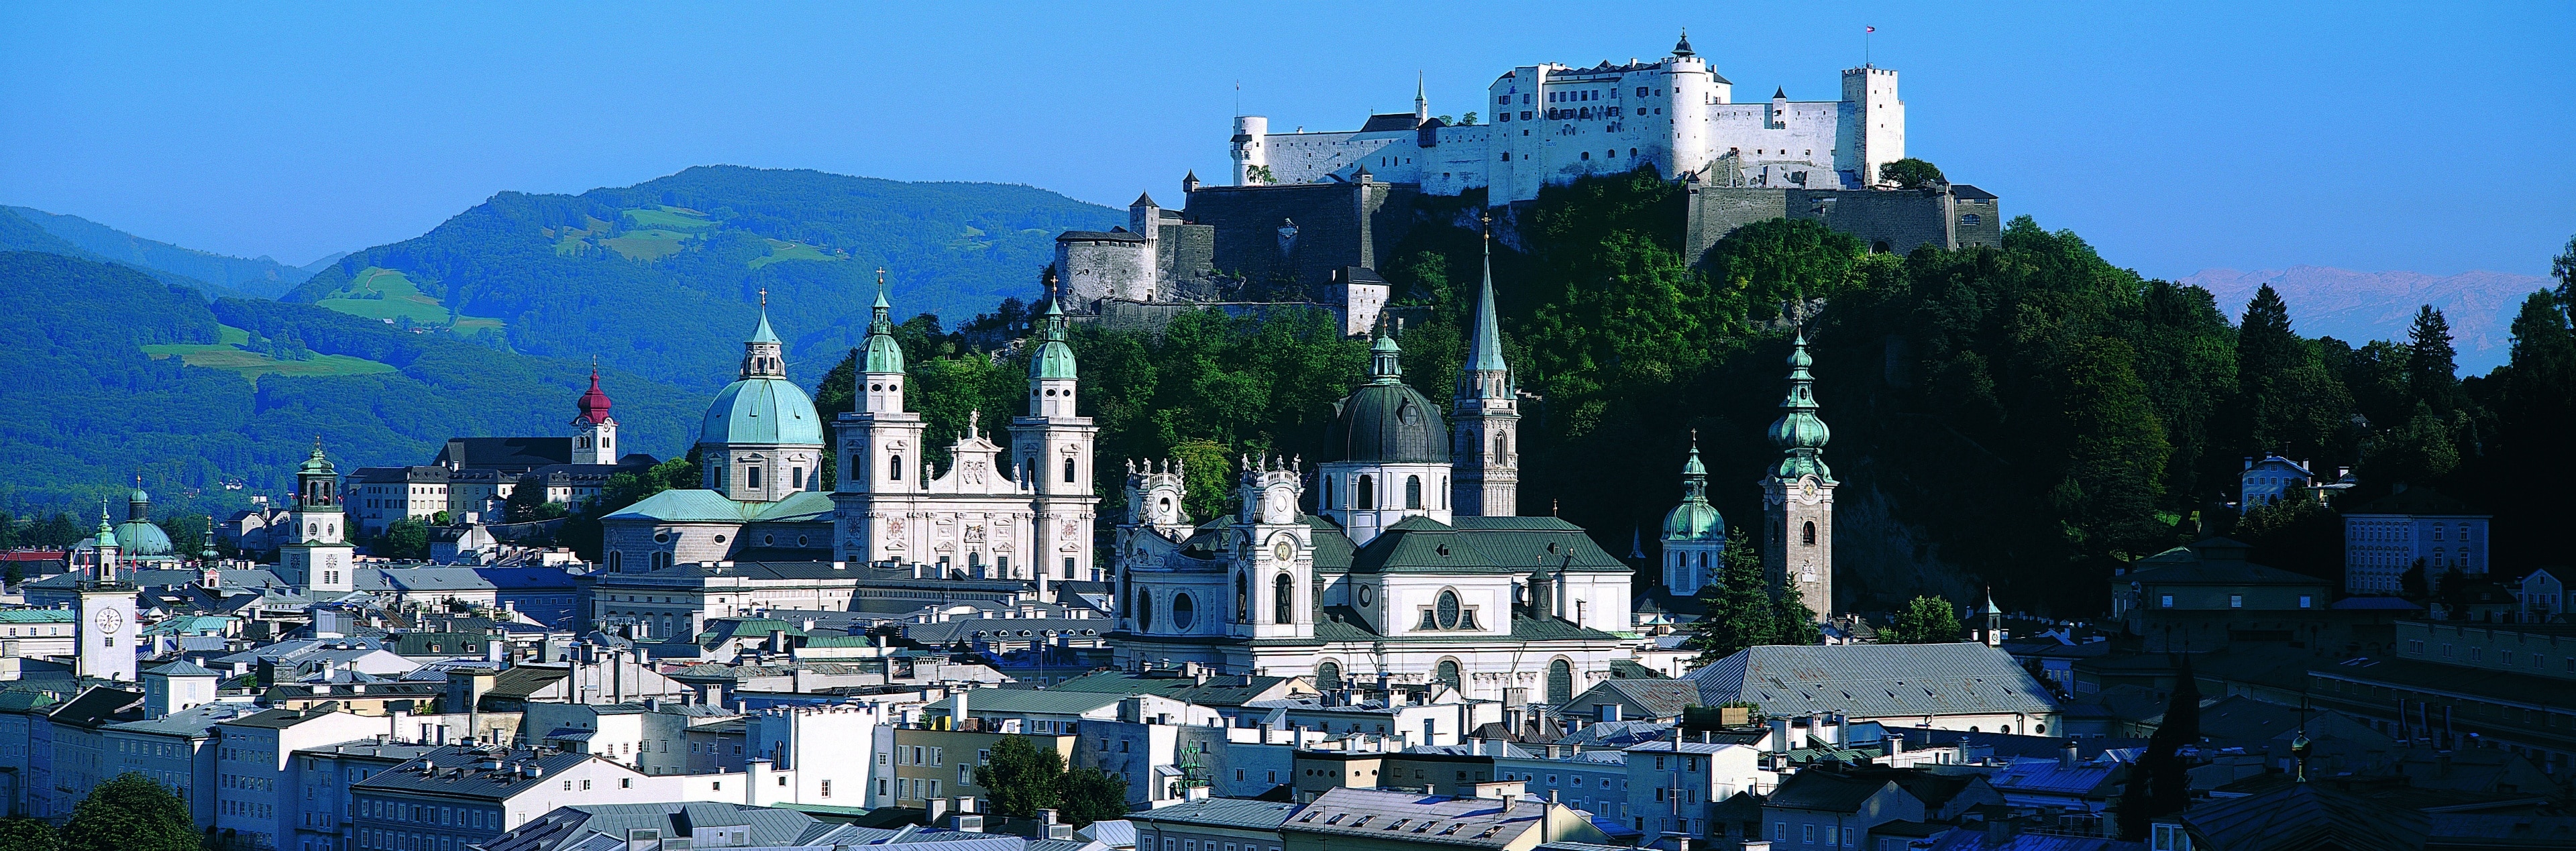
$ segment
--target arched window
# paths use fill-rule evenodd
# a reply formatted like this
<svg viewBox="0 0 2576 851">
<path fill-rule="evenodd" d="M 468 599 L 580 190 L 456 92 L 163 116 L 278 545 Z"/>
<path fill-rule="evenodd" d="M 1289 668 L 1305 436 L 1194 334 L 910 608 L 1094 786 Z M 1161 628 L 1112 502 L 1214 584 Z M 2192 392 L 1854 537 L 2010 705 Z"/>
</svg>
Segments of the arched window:
<svg viewBox="0 0 2576 851">
<path fill-rule="evenodd" d="M 622 572 L 622 555 L 619 551 L 611 550 L 605 554 L 606 567 L 609 572 Z"/>
<path fill-rule="evenodd" d="M 1423 507 L 1423 492 L 1421 478 L 1417 475 L 1408 475 L 1405 484 L 1405 507 L 1409 509 L 1419 509 Z"/>
<path fill-rule="evenodd" d="M 1153 608 L 1154 604 L 1150 591 L 1139 595 L 1140 599 L 1136 601 L 1135 615 L 1139 630 L 1148 630 L 1152 627 Z"/>
<path fill-rule="evenodd" d="M 1812 546 L 1816 544 L 1816 527 L 1813 521 L 1808 521 L 1803 524 L 1801 537 L 1803 545 Z"/>
<path fill-rule="evenodd" d="M 899 455 L 891 455 L 889 459 L 888 469 L 890 480 L 901 480 L 903 476 L 903 458 Z"/>
<path fill-rule="evenodd" d="M 1363 475 L 1358 477 L 1355 484 L 1354 493 L 1353 507 L 1359 509 L 1375 509 L 1373 476 Z"/>
<path fill-rule="evenodd" d="M 651 569 L 655 570 L 666 569 L 672 565 L 672 554 L 668 552 L 654 552 L 651 558 Z"/>
<path fill-rule="evenodd" d="M 1069 456 L 1064 459 L 1062 478 L 1063 482 L 1068 483 L 1072 483 L 1076 481 L 1075 459 Z"/>
<path fill-rule="evenodd" d="M 1508 434 L 1498 433 L 1495 435 L 1493 455 L 1495 463 L 1503 463 L 1508 456 Z"/>
<path fill-rule="evenodd" d="M 1325 689 L 1332 689 L 1339 688 L 1341 684 L 1341 666 L 1335 662 L 1327 661 L 1318 665 L 1316 672 L 1316 685 Z"/>
<path fill-rule="evenodd" d="M 1448 659 L 1444 658 L 1437 663 L 1434 676 L 1434 681 L 1458 689 L 1462 687 L 1462 677 L 1459 663 L 1454 659 Z"/>
<path fill-rule="evenodd" d="M 1274 598 L 1273 613 L 1274 623 L 1283 625 L 1292 623 L 1293 617 L 1294 585 L 1291 575 L 1282 572 L 1274 579 Z"/>
<path fill-rule="evenodd" d="M 1025 473 L 1023 477 L 1023 482 L 1027 484 L 1034 485 L 1037 477 L 1037 465 L 1035 459 L 1030 459 L 1025 462 Z"/>
<path fill-rule="evenodd" d="M 1573 695 L 1573 676 L 1570 661 L 1560 658 L 1550 662 L 1547 672 L 1546 687 L 1546 699 L 1549 704 L 1561 706 L 1570 701 Z"/>
<path fill-rule="evenodd" d="M 1173 598 L 1172 605 L 1173 624 L 1176 629 L 1186 631 L 1195 624 L 1195 602 L 1188 593 L 1179 593 Z"/>
<path fill-rule="evenodd" d="M 1248 577 L 1238 573 L 1236 585 L 1236 601 L 1235 622 L 1244 623 L 1249 621 L 1249 592 Z"/>
</svg>

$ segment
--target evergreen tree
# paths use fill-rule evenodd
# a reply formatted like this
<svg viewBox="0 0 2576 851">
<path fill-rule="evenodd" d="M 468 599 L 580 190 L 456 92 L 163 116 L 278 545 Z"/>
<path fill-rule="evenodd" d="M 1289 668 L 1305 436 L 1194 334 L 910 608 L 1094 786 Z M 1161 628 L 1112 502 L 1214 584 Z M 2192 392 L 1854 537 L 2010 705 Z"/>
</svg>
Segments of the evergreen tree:
<svg viewBox="0 0 2576 851">
<path fill-rule="evenodd" d="M 1821 644 L 1823 639 L 1821 625 L 1817 620 L 1817 613 L 1806 605 L 1794 591 L 1783 587 L 1775 587 L 1770 590 L 1773 637 L 1769 644 L 1804 646 Z"/>
<path fill-rule="evenodd" d="M 2442 313 L 2428 304 L 2421 306 L 2409 330 L 2408 386 L 2410 394 L 2417 403 L 2429 406 L 2438 414 L 2447 414 L 2458 407 L 2458 388 L 2456 376 L 2456 353 L 2447 321 Z"/>
<path fill-rule="evenodd" d="M 2267 282 L 2248 303 L 2238 329 L 2237 358 L 2241 391 L 2251 394 L 2259 393 L 2262 379 L 2279 373 L 2292 365 L 2302 342 L 2293 330 L 2286 303 Z"/>
<path fill-rule="evenodd" d="M 1703 617 L 1691 625 L 1692 632 L 1683 646 L 1700 651 L 1697 664 L 1709 664 L 1752 646 L 1779 643 L 1778 619 L 1759 554 L 1740 527 L 1730 531 L 1727 546 L 1723 549 L 1719 574 L 1715 583 L 1702 590 Z"/>
<path fill-rule="evenodd" d="M 200 851 L 201 840 L 188 807 L 167 788 L 138 772 L 128 772 L 96 786 L 77 806 L 62 832 L 62 851 Z"/>
<path fill-rule="evenodd" d="M 2157 729 L 2151 734 L 2147 747 L 2132 767 L 2122 793 L 2117 814 L 2123 838 L 2134 840 L 2145 838 L 2155 818 L 2186 810 L 2190 804 L 2188 772 L 2191 766 L 2180 750 L 2199 743 L 2200 697 L 2188 657 L 2181 657 L 2176 686 Z"/>
<path fill-rule="evenodd" d="M 1951 643 L 1960 641 L 1963 631 L 1956 609 L 1944 598 L 1937 596 L 1918 596 L 1892 615 L 1888 628 L 1880 631 L 1879 642 L 1886 644 L 1908 644 Z"/>
<path fill-rule="evenodd" d="M 1062 798 L 1062 776 L 1066 772 L 1062 755 L 1050 748 L 1040 748 L 1024 735 L 1010 735 L 1002 738 L 991 747 L 989 758 L 972 770 L 975 783 L 986 790 L 994 811 L 1010 817 L 1027 818 L 1035 816 L 1038 810 L 1058 808 Z"/>
</svg>

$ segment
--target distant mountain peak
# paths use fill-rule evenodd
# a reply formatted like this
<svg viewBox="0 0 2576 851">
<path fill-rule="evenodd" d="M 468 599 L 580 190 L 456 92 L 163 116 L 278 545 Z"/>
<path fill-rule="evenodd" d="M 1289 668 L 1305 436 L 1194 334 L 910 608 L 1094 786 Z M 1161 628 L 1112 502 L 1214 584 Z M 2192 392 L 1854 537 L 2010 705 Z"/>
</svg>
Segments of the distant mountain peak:
<svg viewBox="0 0 2576 851">
<path fill-rule="evenodd" d="M 2511 320 L 2528 293 L 2553 287 L 2555 283 L 2546 277 L 2489 271 L 2436 275 L 2410 271 L 2371 272 L 2312 265 L 2298 265 L 2262 270 L 2206 269 L 2176 281 L 2208 289 L 2231 318 L 2240 318 L 2248 301 L 2264 284 L 2270 284 L 2288 305 L 2294 329 L 2306 336 L 2331 336 L 2355 344 L 2377 339 L 2402 340 L 2419 305 L 2430 304 L 2443 312 L 2453 328 L 2462 374 L 2482 374 L 2506 362 L 2509 353 Z"/>
</svg>

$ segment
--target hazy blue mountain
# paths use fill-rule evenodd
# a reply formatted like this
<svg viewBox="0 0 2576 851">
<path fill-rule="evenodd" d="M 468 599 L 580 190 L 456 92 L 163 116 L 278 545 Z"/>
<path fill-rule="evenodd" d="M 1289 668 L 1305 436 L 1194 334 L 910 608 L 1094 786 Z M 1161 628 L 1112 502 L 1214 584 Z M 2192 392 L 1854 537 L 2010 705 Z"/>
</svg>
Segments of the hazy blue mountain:
<svg viewBox="0 0 2576 851">
<path fill-rule="evenodd" d="M 0 333 L 12 341 L 7 382 L 0 382 L 0 506 L 60 507 L 123 491 L 138 472 L 167 505 L 195 492 L 220 496 L 224 482 L 242 482 L 250 492 L 280 493 L 318 434 L 341 468 L 426 462 L 449 436 L 563 435 L 588 376 L 587 363 L 503 353 L 427 330 L 418 333 L 317 307 L 258 299 L 223 299 L 210 305 L 189 288 L 153 279 L 133 268 L 54 253 L 0 250 Z M 610 368 L 602 377 L 630 448 L 659 455 L 677 454 L 692 441 L 706 395 Z M 26 241 L 0 219 L 0 240 Z"/>
<path fill-rule="evenodd" d="M 884 268 L 900 318 L 927 311 L 952 321 L 992 308 L 1004 295 L 1035 296 L 1057 232 L 1069 229 L 1105 229 L 1124 220 L 1120 213 L 1033 187 L 984 183 L 913 183 L 809 172 L 710 165 L 634 186 L 563 195 L 505 192 L 457 215 L 421 237 L 356 252 L 324 269 L 282 298 L 377 318 L 447 328 L 528 354 L 599 362 L 684 386 L 711 389 L 731 380 L 764 289 L 775 329 L 788 343 L 792 374 L 807 381 L 862 340 L 879 268 Z"/>
<path fill-rule="evenodd" d="M 2177 282 L 2207 288 L 2232 319 L 2241 318 L 2246 305 L 2263 284 L 2271 284 L 2288 305 L 2295 329 L 2306 336 L 2332 336 L 2356 344 L 2377 339 L 2404 340 L 2419 305 L 2429 304 L 2443 311 L 2454 333 L 2461 374 L 2483 374 L 2508 361 L 2511 343 L 2509 325 L 2527 294 L 2554 287 L 2554 282 L 2545 277 L 2481 271 L 2439 276 L 2404 271 L 2362 272 L 2328 267 L 2296 266 L 2290 268 L 2247 272 L 2228 269 L 2202 270 Z"/>
<path fill-rule="evenodd" d="M 311 271 L 287 266 L 267 257 L 247 259 L 196 250 L 141 237 L 78 216 L 55 214 L 27 207 L 6 207 L 8 211 L 98 258 L 144 269 L 154 269 L 217 285 L 233 293 L 274 299 L 312 275 Z"/>
</svg>

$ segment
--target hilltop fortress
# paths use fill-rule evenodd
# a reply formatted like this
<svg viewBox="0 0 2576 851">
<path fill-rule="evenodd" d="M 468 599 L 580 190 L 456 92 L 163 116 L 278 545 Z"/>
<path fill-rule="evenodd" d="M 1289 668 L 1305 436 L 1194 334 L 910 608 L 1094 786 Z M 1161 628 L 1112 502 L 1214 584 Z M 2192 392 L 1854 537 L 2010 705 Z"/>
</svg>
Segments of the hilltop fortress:
<svg viewBox="0 0 2576 851">
<path fill-rule="evenodd" d="M 1300 302 L 1332 310 L 1354 335 L 1370 327 L 1391 293 L 1377 272 L 1421 216 L 1417 199 L 1482 193 L 1485 205 L 1509 208 L 1535 200 L 1543 187 L 1648 168 L 1685 184 L 1690 197 L 1681 243 L 1694 259 L 1738 226 L 1773 218 L 1808 218 L 1863 239 L 1873 251 L 1903 253 L 1925 244 L 1948 248 L 2000 244 L 1998 197 L 1966 184 L 1903 190 L 1878 179 L 1881 166 L 1906 158 L 1905 113 L 1896 71 L 1869 65 L 1843 71 L 1838 101 L 1791 101 L 1779 86 L 1767 101 L 1737 102 L 1731 82 L 1695 52 L 1685 34 L 1664 59 L 1576 68 L 1555 64 L 1521 65 L 1493 80 L 1481 105 L 1489 123 L 1437 119 L 1418 85 L 1413 112 L 1370 115 L 1358 130 L 1272 133 L 1266 116 L 1237 116 L 1231 138 L 1232 186 L 1205 186 L 1193 174 L 1183 179 L 1184 208 L 1172 210 L 1140 195 L 1125 226 L 1106 232 L 1070 232 L 1059 236 L 1057 258 L 1071 307 L 1113 324 L 1157 326 L 1179 311 L 1211 307 L 1241 313 Z"/>
</svg>

